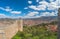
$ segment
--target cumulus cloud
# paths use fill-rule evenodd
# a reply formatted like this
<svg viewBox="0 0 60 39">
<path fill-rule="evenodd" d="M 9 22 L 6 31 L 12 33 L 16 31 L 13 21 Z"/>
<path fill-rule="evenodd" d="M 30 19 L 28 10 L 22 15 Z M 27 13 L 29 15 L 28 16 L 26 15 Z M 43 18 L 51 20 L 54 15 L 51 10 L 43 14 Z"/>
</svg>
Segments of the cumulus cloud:
<svg viewBox="0 0 60 39">
<path fill-rule="evenodd" d="M 39 15 L 36 15 L 40 13 L 38 12 L 35 13 L 35 11 L 33 15 L 33 12 L 26 15 L 27 16 L 21 17 L 24 18 L 38 18 L 44 16 L 57 16 L 58 15 L 57 11 L 55 12 L 43 12 Z M 37 16 L 34 16 L 35 15 Z"/>
<path fill-rule="evenodd" d="M 46 8 L 46 6 L 44 5 L 40 5 L 36 6 L 32 5 L 28 7 L 35 10 L 45 10 Z"/>
<path fill-rule="evenodd" d="M 28 9 L 28 7 L 23 8 L 26 9 Z"/>
<path fill-rule="evenodd" d="M 39 10 L 46 10 L 46 6 L 44 5 L 38 5 L 37 8 Z"/>
<path fill-rule="evenodd" d="M 0 18 L 6 18 L 9 17 L 4 14 L 0 14 Z"/>
<path fill-rule="evenodd" d="M 39 2 L 39 0 L 36 0 L 36 2 Z"/>
<path fill-rule="evenodd" d="M 48 5 L 48 1 L 47 3 L 45 0 L 41 1 L 38 3 L 46 6 Z"/>
<path fill-rule="evenodd" d="M 31 17 L 25 16 L 21 18 L 39 18 L 41 16 L 35 16 Z"/>
<path fill-rule="evenodd" d="M 30 12 L 26 15 L 30 17 L 31 17 L 36 15 L 40 13 L 38 12 L 34 11 L 36 12 Z"/>
<path fill-rule="evenodd" d="M 50 10 L 56 10 L 57 8 L 57 6 L 51 5 L 49 5 L 47 9 Z"/>
<path fill-rule="evenodd" d="M 11 11 L 12 14 L 21 14 L 21 11 Z"/>
<path fill-rule="evenodd" d="M 49 3 L 44 0 L 42 2 L 41 0 L 37 6 L 33 5 L 27 6 L 30 8 L 34 10 L 39 10 L 37 11 L 42 10 L 46 10 L 47 6 Z M 40 0 L 35 0 L 38 1 Z"/>
<path fill-rule="evenodd" d="M 2 16 L 7 16 L 4 14 L 0 14 L 0 18 Z"/>
<path fill-rule="evenodd" d="M 32 4 L 32 1 L 28 1 L 29 4 Z"/>
<path fill-rule="evenodd" d="M 8 12 L 13 10 L 9 8 L 11 7 L 5 7 L 7 8 L 0 7 L 1 10 L 7 11 Z"/>
<path fill-rule="evenodd" d="M 60 8 L 60 0 L 54 0 L 56 1 L 49 0 L 51 1 L 48 6 L 48 10 L 54 10 Z"/>
<path fill-rule="evenodd" d="M 36 0 L 37 3 L 38 1 L 38 5 L 30 5 L 29 4 L 28 9 L 31 9 L 37 11 L 43 10 L 47 12 L 42 12 L 41 14 L 36 16 L 34 12 L 34 15 L 32 11 L 32 14 L 31 12 L 27 14 L 27 17 L 30 17 L 28 18 L 33 17 L 31 18 L 35 17 L 48 16 L 57 16 L 57 11 L 60 6 L 59 7 L 60 3 L 60 1 L 58 4 L 58 0 L 49 0 L 50 2 L 50 3 L 44 0 L 40 1 L 41 0 Z M 45 10 L 51 10 L 51 12 L 47 11 Z M 39 11 L 38 13 L 40 13 Z M 52 13 L 52 11 L 53 11 L 53 12 Z M 55 12 L 54 13 L 54 11 L 55 11 Z M 26 16 L 25 15 L 25 17 L 26 17 Z"/>
<path fill-rule="evenodd" d="M 52 2 L 47 6 L 48 8 L 48 10 L 54 10 L 58 9 L 58 5 L 54 2 Z"/>
<path fill-rule="evenodd" d="M 38 10 L 46 10 L 46 8 L 49 10 L 55 10 L 59 8 L 60 6 L 58 6 L 58 0 L 54 1 L 55 0 L 50 0 L 50 3 L 46 2 L 48 1 L 42 0 L 42 2 L 41 0 L 37 6 L 35 5 L 33 5 L 27 6 L 31 9 L 40 11 Z M 40 0 L 35 0 L 38 1 Z"/>
<path fill-rule="evenodd" d="M 55 0 L 50 0 L 48 1 L 53 2 Z"/>
<path fill-rule="evenodd" d="M 32 5 L 28 7 L 35 10 L 37 10 L 36 6 Z"/>
<path fill-rule="evenodd" d="M 53 12 L 49 13 L 51 12 L 44 12 L 43 14 L 42 12 L 40 16 L 57 16 L 57 13 Z"/>
<path fill-rule="evenodd" d="M 0 9 L 13 14 L 21 14 L 21 11 L 13 11 L 8 5 L 6 8 L 0 7 Z"/>
<path fill-rule="evenodd" d="M 56 0 L 56 1 L 60 6 L 60 0 Z"/>
<path fill-rule="evenodd" d="M 23 8 L 26 9 L 32 9 L 33 11 L 28 13 L 29 14 L 25 14 L 27 15 L 23 17 L 25 18 L 26 17 L 31 18 L 29 17 L 34 18 L 34 17 L 37 18 L 35 17 L 47 16 L 56 16 L 58 14 L 55 12 L 43 12 L 39 15 L 37 15 L 37 14 L 41 13 L 37 11 L 43 10 L 46 11 L 46 9 L 49 10 L 53 10 L 54 11 L 58 9 L 59 7 L 60 9 L 60 0 L 55 0 L 57 1 L 52 0 L 48 0 L 50 1 L 50 3 L 44 0 L 40 1 L 41 0 L 37 0 L 35 1 L 39 3 L 35 5 L 32 5 L 32 3 L 32 1 L 28 1 L 29 4 L 31 4 L 31 5 L 28 5 L 28 7 Z M 7 8 L 0 7 L 0 9 L 11 13 L 14 14 L 21 14 L 21 11 L 15 11 L 10 8 L 11 7 L 5 7 Z M 35 10 L 36 11 L 34 11 L 34 10 Z"/>
</svg>

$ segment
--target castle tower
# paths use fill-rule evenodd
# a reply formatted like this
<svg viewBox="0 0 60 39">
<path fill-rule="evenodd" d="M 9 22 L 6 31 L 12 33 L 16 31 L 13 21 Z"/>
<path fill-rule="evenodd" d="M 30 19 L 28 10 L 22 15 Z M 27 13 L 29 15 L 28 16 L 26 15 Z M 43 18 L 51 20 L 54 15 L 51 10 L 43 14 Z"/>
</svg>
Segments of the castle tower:
<svg viewBox="0 0 60 39">
<path fill-rule="evenodd" d="M 23 20 L 21 19 L 22 20 L 18 20 L 18 29 L 19 31 L 23 31 Z"/>
</svg>

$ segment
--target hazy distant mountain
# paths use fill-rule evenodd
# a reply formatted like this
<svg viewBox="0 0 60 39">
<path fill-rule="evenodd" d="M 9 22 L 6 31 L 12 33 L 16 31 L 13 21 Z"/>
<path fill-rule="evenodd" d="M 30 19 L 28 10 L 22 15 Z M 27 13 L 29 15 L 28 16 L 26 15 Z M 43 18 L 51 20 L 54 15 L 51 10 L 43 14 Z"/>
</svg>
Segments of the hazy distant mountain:
<svg viewBox="0 0 60 39">
<path fill-rule="evenodd" d="M 57 16 L 48 16 L 50 17 L 46 17 L 34 18 L 28 18 L 23 20 L 23 24 L 26 25 L 35 25 L 43 23 L 48 23 L 53 21 L 57 21 Z"/>
<path fill-rule="evenodd" d="M 48 21 L 53 20 L 57 20 L 59 18 L 56 16 L 48 16 L 50 17 L 46 17 L 34 18 L 27 18 L 23 20 L 40 20 L 45 21 L 43 20 L 47 21 L 50 20 Z"/>
<path fill-rule="evenodd" d="M 45 20 L 50 20 L 57 19 L 57 16 L 51 16 L 45 17 L 44 15 L 43 17 L 35 18 L 0 18 L 0 20 L 15 20 L 19 19 L 20 21 L 20 19 L 27 20 L 38 20 L 36 19 Z"/>
<path fill-rule="evenodd" d="M 52 21 L 57 21 L 58 17 L 57 19 L 57 16 L 48 16 L 50 17 L 46 17 L 34 18 L 24 18 L 23 21 L 23 25 L 35 25 L 43 23 L 48 23 Z M 22 18 L 13 19 L 11 18 L 0 18 L 0 21 L 4 21 L 4 20 L 8 22 L 10 21 L 21 20 Z"/>
</svg>

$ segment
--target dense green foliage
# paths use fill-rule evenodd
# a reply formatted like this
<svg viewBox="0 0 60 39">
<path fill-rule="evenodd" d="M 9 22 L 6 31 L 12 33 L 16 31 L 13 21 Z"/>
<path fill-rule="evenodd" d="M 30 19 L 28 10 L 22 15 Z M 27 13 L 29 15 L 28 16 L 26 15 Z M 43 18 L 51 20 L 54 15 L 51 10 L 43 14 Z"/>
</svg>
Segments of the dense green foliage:
<svg viewBox="0 0 60 39">
<path fill-rule="evenodd" d="M 24 29 L 23 32 L 18 31 L 18 33 L 12 39 L 57 39 L 57 32 L 52 32 L 52 31 L 49 31 L 49 30 L 47 31 L 47 29 L 44 27 L 46 24 L 42 24 L 42 25 L 36 25 L 36 26 L 24 26 Z M 43 26 L 42 26 L 43 25 Z"/>
</svg>

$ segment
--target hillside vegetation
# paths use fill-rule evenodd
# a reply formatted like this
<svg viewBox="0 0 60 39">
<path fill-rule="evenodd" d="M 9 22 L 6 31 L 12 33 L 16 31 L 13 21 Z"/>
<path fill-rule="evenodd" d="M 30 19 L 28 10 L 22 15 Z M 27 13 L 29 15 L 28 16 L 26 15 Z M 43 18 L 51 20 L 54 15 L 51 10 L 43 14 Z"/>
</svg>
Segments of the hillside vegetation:
<svg viewBox="0 0 60 39">
<path fill-rule="evenodd" d="M 34 26 L 25 26 L 23 27 L 23 32 L 18 31 L 18 33 L 12 39 L 57 39 L 57 32 L 56 29 L 54 30 L 54 28 L 53 28 L 53 30 L 50 28 L 52 24 L 54 27 L 57 27 L 55 25 L 57 25 L 57 22 L 51 22 L 51 23 L 47 23 L 47 24 L 46 23 L 43 23 L 38 25 L 34 25 Z M 49 27 L 49 29 L 47 27 Z M 49 25 L 50 25 L 50 26 Z M 54 31 L 53 30 L 54 30 Z"/>
</svg>

